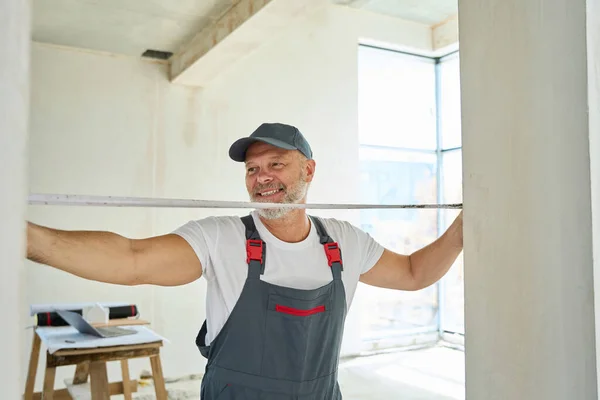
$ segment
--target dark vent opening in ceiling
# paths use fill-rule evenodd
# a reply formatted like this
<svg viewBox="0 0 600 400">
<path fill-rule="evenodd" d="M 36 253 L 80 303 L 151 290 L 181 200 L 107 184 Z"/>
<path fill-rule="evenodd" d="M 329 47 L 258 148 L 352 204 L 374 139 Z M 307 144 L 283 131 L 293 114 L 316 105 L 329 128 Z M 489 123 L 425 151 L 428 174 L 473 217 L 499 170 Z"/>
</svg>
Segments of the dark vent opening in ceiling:
<svg viewBox="0 0 600 400">
<path fill-rule="evenodd" d="M 147 49 L 142 55 L 142 57 L 157 59 L 164 60 L 168 60 L 173 54 L 172 52 L 162 51 L 150 49 Z"/>
</svg>

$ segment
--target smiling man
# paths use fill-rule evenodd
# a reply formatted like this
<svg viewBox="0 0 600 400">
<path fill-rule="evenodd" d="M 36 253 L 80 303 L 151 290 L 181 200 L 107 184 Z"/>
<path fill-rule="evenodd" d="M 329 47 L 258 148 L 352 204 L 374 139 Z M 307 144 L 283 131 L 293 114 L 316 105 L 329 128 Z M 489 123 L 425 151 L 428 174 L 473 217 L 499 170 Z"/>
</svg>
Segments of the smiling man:
<svg viewBox="0 0 600 400">
<path fill-rule="evenodd" d="M 29 223 L 28 238 L 28 258 L 88 279 L 126 285 L 149 284 L 168 286 L 190 283 L 202 276 L 207 280 L 206 319 L 196 339 L 199 350 L 208 360 L 202 384 L 201 398 L 205 400 L 242 398 L 274 400 L 311 399 L 339 400 L 343 397 L 336 379 L 345 319 L 359 281 L 373 286 L 401 290 L 419 290 L 436 282 L 446 273 L 462 250 L 462 211 L 444 234 L 434 242 L 410 255 L 399 254 L 384 248 L 366 233 L 349 223 L 335 219 L 310 217 L 304 208 L 275 207 L 257 210 L 241 218 L 236 216 L 217 216 L 189 222 L 167 235 L 145 239 L 129 239 L 113 233 L 61 231 Z M 245 165 L 247 190 L 252 201 L 274 203 L 305 203 L 309 187 L 315 175 L 316 164 L 309 144 L 297 128 L 281 123 L 264 123 L 248 137 L 237 140 L 228 152 L 232 159 Z"/>
</svg>

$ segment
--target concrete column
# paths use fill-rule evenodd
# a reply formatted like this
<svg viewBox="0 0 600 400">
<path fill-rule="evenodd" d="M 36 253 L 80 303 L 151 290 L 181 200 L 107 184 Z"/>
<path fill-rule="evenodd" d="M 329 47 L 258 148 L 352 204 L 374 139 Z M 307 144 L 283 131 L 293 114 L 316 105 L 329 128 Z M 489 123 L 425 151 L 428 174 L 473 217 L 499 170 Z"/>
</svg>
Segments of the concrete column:
<svg viewBox="0 0 600 400">
<path fill-rule="evenodd" d="M 592 194 L 592 205 L 594 268 L 594 283 L 596 323 L 596 357 L 597 369 L 600 365 L 600 0 L 588 0 L 587 5 L 587 38 L 588 60 L 588 90 L 589 103 L 588 108 L 590 123 L 590 151 Z M 598 393 L 600 393 L 600 377 L 598 383 Z"/>
<path fill-rule="evenodd" d="M 598 16 L 589 15 L 591 21 L 586 21 L 586 0 L 459 0 L 459 21 L 461 64 L 465 235 L 466 369 L 466 399 L 479 400 L 527 399 L 532 400 L 597 399 L 594 311 L 593 248 L 590 154 L 597 160 L 599 148 L 590 149 L 591 120 L 600 112 L 596 99 L 595 109 L 588 108 L 589 94 L 598 90 L 588 78 L 588 57 L 598 57 L 597 51 L 588 53 L 586 38 L 586 22 L 597 21 L 589 30 L 598 30 Z M 597 0 L 587 0 L 591 7 L 597 7 Z M 590 65 L 598 66 L 598 61 L 590 59 Z"/>
<path fill-rule="evenodd" d="M 25 243 L 24 228 L 27 195 L 26 172 L 26 151 L 28 131 L 30 22 L 29 2 L 21 0 L 1 0 L 0 5 L 0 205 L 0 304 L 2 308 L 2 320 L 6 322 L 0 327 L 0 397 L 4 399 L 21 399 L 24 387 L 21 379 L 23 362 L 21 349 L 23 344 L 21 339 L 25 332 L 22 302 L 21 279 L 24 262 L 23 252 Z"/>
</svg>

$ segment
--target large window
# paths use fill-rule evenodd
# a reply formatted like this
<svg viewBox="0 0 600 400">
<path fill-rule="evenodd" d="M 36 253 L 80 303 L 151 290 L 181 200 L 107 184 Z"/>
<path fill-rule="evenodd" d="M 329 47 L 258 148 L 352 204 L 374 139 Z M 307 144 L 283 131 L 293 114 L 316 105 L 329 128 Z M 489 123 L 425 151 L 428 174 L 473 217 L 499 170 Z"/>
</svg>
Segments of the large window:
<svg viewBox="0 0 600 400">
<path fill-rule="evenodd" d="M 459 93 L 457 56 L 453 56 L 440 60 L 364 46 L 359 46 L 359 101 L 360 175 L 361 201 L 365 203 L 388 204 L 414 204 L 462 201 L 461 187 L 460 108 L 456 98 Z M 401 336 L 443 332 L 464 333 L 462 307 L 462 262 L 457 262 L 443 282 L 417 292 L 388 290 L 360 285 L 360 295 L 370 311 L 362 316 L 363 340 L 381 342 Z M 361 227 L 389 249 L 408 254 L 434 241 L 451 223 L 457 212 L 453 210 L 376 209 L 360 211 Z"/>
<path fill-rule="evenodd" d="M 424 150 L 433 150 L 437 149 L 436 128 L 436 97 L 435 64 L 434 60 L 361 46 L 359 62 L 359 132 L 361 145 L 382 146 L 388 148 L 406 148 Z"/>
</svg>

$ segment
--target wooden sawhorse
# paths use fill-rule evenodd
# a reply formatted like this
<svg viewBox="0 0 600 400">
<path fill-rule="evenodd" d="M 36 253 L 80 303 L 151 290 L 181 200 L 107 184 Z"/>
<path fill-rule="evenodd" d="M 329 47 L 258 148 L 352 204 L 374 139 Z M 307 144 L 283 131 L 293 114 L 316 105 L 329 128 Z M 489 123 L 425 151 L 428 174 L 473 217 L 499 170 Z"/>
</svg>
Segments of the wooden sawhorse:
<svg viewBox="0 0 600 400">
<path fill-rule="evenodd" d="M 139 344 L 97 348 L 69 349 L 59 350 L 52 354 L 46 353 L 46 364 L 43 388 L 42 392 L 34 392 L 34 388 L 38 362 L 41 348 L 41 340 L 37 333 L 34 333 L 25 391 L 23 400 L 73 400 L 67 389 L 54 390 L 56 367 L 76 365 L 73 384 L 84 384 L 90 376 L 91 400 L 110 400 L 110 396 L 114 395 L 123 394 L 126 400 L 132 400 L 132 393 L 137 391 L 137 380 L 130 380 L 128 363 L 128 359 L 149 357 L 150 361 L 157 400 L 167 400 L 167 396 L 160 358 L 159 351 L 163 341 Z M 120 361 L 122 372 L 122 382 L 109 383 L 108 380 L 106 363 L 112 361 Z"/>
</svg>

